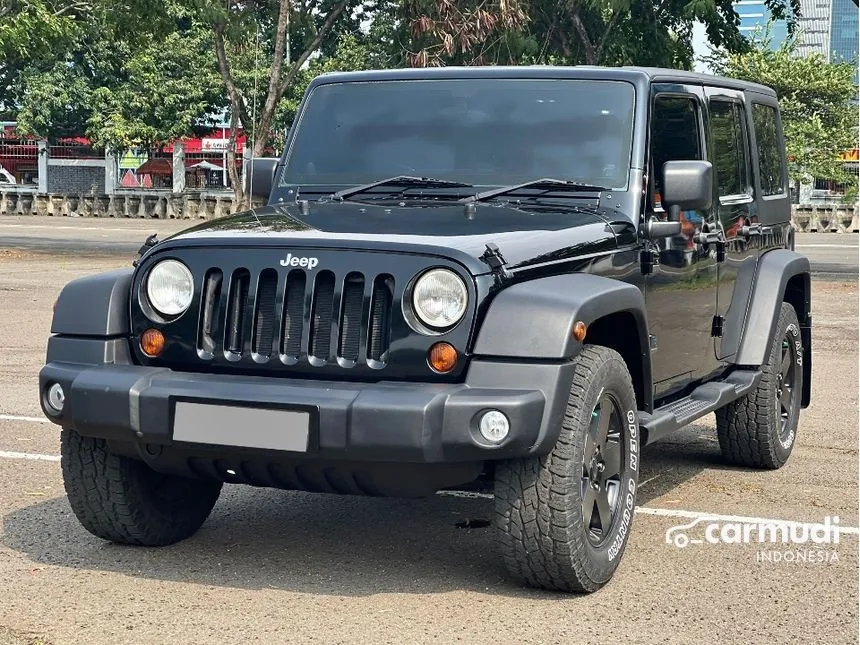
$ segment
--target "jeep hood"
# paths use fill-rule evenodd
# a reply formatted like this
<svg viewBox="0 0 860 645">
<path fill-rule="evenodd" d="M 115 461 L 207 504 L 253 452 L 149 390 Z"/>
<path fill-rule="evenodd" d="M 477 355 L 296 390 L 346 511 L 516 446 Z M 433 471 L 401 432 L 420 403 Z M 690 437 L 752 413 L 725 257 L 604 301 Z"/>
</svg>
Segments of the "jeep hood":
<svg viewBox="0 0 860 645">
<path fill-rule="evenodd" d="M 203 223 L 173 236 L 158 246 L 278 246 L 286 249 L 311 248 L 335 248 L 427 254 L 451 258 L 462 263 L 475 275 L 488 272 L 489 268 L 480 258 L 489 242 L 496 244 L 507 262 L 507 267 L 514 270 L 609 251 L 618 247 L 618 236 L 635 237 L 635 228 L 628 218 L 616 212 L 597 208 L 593 201 L 572 201 L 564 206 L 531 204 L 515 206 L 478 203 L 472 213 L 462 204 L 446 202 L 438 205 L 381 205 L 358 202 L 309 202 L 304 209 L 298 205 L 270 206 Z"/>
</svg>

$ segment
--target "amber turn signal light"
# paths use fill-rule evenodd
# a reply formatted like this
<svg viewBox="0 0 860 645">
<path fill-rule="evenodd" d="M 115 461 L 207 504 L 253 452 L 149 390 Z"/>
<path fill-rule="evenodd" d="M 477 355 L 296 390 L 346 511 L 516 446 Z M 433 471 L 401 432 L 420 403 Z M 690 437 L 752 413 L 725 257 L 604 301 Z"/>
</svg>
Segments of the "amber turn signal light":
<svg viewBox="0 0 860 645">
<path fill-rule="evenodd" d="M 140 346 L 143 353 L 150 357 L 156 358 L 163 352 L 165 344 L 165 338 L 162 332 L 156 329 L 150 328 L 143 332 L 140 338 Z"/>
<path fill-rule="evenodd" d="M 442 373 L 450 372 L 456 366 L 458 358 L 457 350 L 450 344 L 446 342 L 435 343 L 428 351 L 428 362 L 431 368 L 437 372 Z"/>
<path fill-rule="evenodd" d="M 586 335 L 587 327 L 583 321 L 577 321 L 573 326 L 572 332 L 573 336 L 577 341 L 582 342 Z"/>
</svg>

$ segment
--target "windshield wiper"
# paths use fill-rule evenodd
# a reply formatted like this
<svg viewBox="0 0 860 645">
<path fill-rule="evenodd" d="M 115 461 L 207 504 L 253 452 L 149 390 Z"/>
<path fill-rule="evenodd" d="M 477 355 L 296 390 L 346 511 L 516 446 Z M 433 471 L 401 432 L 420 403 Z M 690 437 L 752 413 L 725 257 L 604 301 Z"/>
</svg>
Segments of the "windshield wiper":
<svg viewBox="0 0 860 645">
<path fill-rule="evenodd" d="M 393 177 L 362 185 L 356 186 L 338 191 L 332 194 L 331 198 L 337 200 L 342 200 L 354 195 L 369 191 L 375 188 L 385 186 L 397 187 L 405 189 L 416 188 L 463 188 L 473 186 L 471 184 L 425 177 L 401 176 Z"/>
<path fill-rule="evenodd" d="M 541 190 L 545 192 L 597 192 L 609 190 L 605 187 L 563 180 L 548 178 L 543 178 L 520 184 L 498 188 L 479 193 L 460 200 L 462 202 L 470 202 L 486 200 L 491 198 L 516 192 L 520 190 Z"/>
</svg>

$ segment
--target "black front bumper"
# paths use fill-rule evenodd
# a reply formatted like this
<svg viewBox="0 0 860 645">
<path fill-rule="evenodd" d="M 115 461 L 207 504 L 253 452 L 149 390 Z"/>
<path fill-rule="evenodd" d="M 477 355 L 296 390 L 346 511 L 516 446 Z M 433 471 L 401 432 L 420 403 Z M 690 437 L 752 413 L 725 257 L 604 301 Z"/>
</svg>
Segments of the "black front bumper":
<svg viewBox="0 0 860 645">
<path fill-rule="evenodd" d="M 406 463 L 437 463 L 468 462 L 529 456 L 548 452 L 558 436 L 572 378 L 571 363 L 508 363 L 471 360 L 464 384 L 434 384 L 407 382 L 362 383 L 182 372 L 125 363 L 127 339 L 90 339 L 55 336 L 50 339 L 48 364 L 39 372 L 42 407 L 50 420 L 83 435 L 147 447 L 176 447 L 187 452 L 248 453 L 241 445 L 242 427 L 236 427 L 236 445 L 175 442 L 172 435 L 176 401 L 223 405 L 303 410 L 310 412 L 310 438 L 307 451 L 288 456 L 306 460 Z M 510 435 L 499 445 L 492 445 L 482 438 L 478 429 L 479 417 L 490 408 L 502 411 L 510 421 Z M 52 383 L 60 383 L 66 395 L 62 414 L 54 414 L 45 403 L 45 392 Z M 252 452 L 265 453 L 272 451 L 258 446 Z"/>
</svg>

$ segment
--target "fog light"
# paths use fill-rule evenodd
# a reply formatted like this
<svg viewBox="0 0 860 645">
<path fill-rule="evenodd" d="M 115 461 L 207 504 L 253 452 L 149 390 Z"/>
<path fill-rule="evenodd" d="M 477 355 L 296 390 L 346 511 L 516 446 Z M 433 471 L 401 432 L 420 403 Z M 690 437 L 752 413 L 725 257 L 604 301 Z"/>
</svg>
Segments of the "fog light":
<svg viewBox="0 0 860 645">
<path fill-rule="evenodd" d="M 508 436 L 510 427 L 509 420 L 501 411 L 495 410 L 491 410 L 484 413 L 480 419 L 479 428 L 482 437 L 489 442 L 494 443 L 500 443 Z"/>
<path fill-rule="evenodd" d="M 143 332 L 140 339 L 140 345 L 142 350 L 147 356 L 155 358 L 161 354 L 165 345 L 165 339 L 163 333 L 159 330 L 150 328 Z"/>
<path fill-rule="evenodd" d="M 62 386 L 58 383 L 53 383 L 47 390 L 46 397 L 46 401 L 49 408 L 55 413 L 59 414 L 63 411 L 65 399 L 65 394 Z"/>
</svg>

